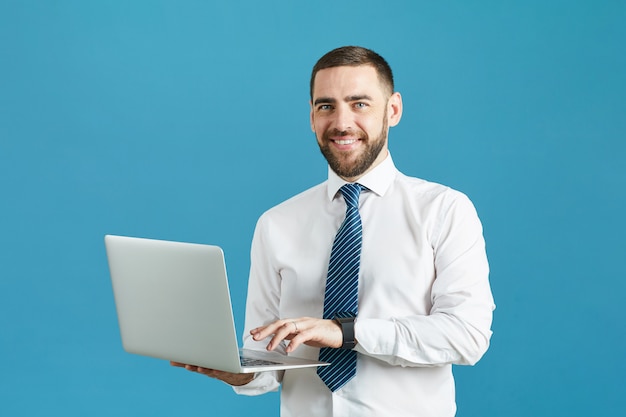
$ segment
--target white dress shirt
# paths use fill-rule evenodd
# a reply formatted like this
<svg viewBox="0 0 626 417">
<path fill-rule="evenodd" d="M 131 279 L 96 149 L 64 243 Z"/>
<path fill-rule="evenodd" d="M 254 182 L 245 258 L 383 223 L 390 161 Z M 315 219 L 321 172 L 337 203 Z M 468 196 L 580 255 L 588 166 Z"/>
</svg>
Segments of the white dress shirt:
<svg viewBox="0 0 626 417">
<path fill-rule="evenodd" d="M 357 181 L 369 189 L 361 194 L 359 207 L 363 228 L 358 315 L 355 324 L 358 357 L 356 376 L 342 388 L 332 393 L 319 378 L 313 368 L 280 372 L 259 373 L 251 383 L 234 389 L 239 394 L 256 395 L 277 389 L 282 382 L 281 413 L 282 417 L 301 416 L 395 416 L 446 417 L 455 415 L 456 409 L 452 364 L 475 364 L 488 348 L 494 304 L 488 280 L 488 267 L 481 225 L 473 205 L 465 195 L 441 185 L 406 176 L 398 171 L 389 155 L 382 163 Z M 249 330 L 283 318 L 322 317 L 326 276 L 333 239 L 345 216 L 345 203 L 338 189 L 346 183 L 330 169 L 328 180 L 288 200 L 264 213 L 258 221 L 253 240 L 244 339 L 244 347 L 263 350 L 269 341 L 255 342 L 249 335 Z M 319 349 L 301 345 L 292 355 L 317 359 Z"/>
</svg>

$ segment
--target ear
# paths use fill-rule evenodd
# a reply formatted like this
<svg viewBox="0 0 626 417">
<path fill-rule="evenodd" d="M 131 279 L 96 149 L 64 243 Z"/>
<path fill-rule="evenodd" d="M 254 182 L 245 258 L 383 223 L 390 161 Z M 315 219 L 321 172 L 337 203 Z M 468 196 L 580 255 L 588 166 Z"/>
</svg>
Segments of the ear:
<svg viewBox="0 0 626 417">
<path fill-rule="evenodd" d="M 388 122 L 389 127 L 395 126 L 399 123 L 402 116 L 403 107 L 402 102 L 402 98 L 399 92 L 394 92 L 391 96 L 388 101 L 388 106 L 387 110 Z"/>
<path fill-rule="evenodd" d="M 309 102 L 310 106 L 310 123 L 311 129 L 314 133 L 315 132 L 314 121 L 314 112 L 313 105 L 312 101 Z"/>
</svg>

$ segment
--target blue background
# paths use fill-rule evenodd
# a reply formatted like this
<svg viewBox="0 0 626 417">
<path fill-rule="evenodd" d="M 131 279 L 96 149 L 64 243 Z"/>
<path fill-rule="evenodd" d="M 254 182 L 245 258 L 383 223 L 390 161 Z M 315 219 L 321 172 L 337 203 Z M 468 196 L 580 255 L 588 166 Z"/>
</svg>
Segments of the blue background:
<svg viewBox="0 0 626 417">
<path fill-rule="evenodd" d="M 380 52 L 392 65 L 405 106 L 403 121 L 390 132 L 390 147 L 397 166 L 407 174 L 450 185 L 472 197 L 484 224 L 497 306 L 491 350 L 475 368 L 456 367 L 459 416 L 579 416 L 620 414 L 626 387 L 626 336 L 623 311 L 626 189 L 626 4 L 621 1 L 339 1 L 323 3 L 287 1 L 0 1 L 0 416 L 131 416 L 278 415 L 278 393 L 247 399 L 219 382 L 170 367 L 166 362 L 127 354 L 122 349 L 102 239 L 108 233 L 223 245 L 229 267 L 237 325 L 242 329 L 251 237 L 257 217 L 267 208 L 325 179 L 327 170 L 309 127 L 308 84 L 311 66 L 325 52 L 342 44 L 360 44 Z"/>
</svg>

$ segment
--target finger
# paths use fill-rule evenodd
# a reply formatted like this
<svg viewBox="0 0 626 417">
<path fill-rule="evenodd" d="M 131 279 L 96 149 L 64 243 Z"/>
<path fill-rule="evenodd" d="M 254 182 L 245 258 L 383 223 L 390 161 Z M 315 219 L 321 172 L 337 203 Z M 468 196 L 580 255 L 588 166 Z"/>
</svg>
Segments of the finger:
<svg viewBox="0 0 626 417">
<path fill-rule="evenodd" d="M 298 333 L 293 336 L 290 340 L 289 344 L 286 348 L 286 352 L 290 353 L 294 351 L 303 344 L 311 344 L 310 342 L 317 340 L 317 333 L 319 332 L 319 328 L 317 330 L 312 322 L 307 320 L 307 321 L 298 322 Z"/>
<path fill-rule="evenodd" d="M 279 327 L 278 327 L 274 333 L 273 337 L 271 339 L 266 348 L 267 350 L 272 351 L 276 349 L 285 338 L 289 335 L 289 331 L 285 328 L 285 323 L 284 323 Z"/>
<path fill-rule="evenodd" d="M 287 353 L 290 353 L 294 351 L 301 345 L 307 341 L 306 337 L 304 334 L 300 333 L 299 335 L 293 337 L 290 341 L 288 345 L 285 349 Z"/>
<path fill-rule="evenodd" d="M 279 320 L 270 324 L 266 326 L 262 326 L 251 330 L 250 332 L 253 337 L 253 339 L 258 341 L 262 340 L 271 335 L 275 334 L 276 330 L 283 324 L 283 320 Z"/>
<path fill-rule="evenodd" d="M 267 347 L 268 350 L 274 350 L 282 341 L 287 340 L 292 340 L 297 334 L 293 332 L 298 328 L 294 325 L 294 320 L 285 320 L 282 324 L 277 330 L 274 335 Z"/>
<path fill-rule="evenodd" d="M 272 335 L 276 334 L 284 328 L 285 324 L 290 322 L 294 320 L 282 319 L 284 320 L 278 320 L 266 326 L 259 327 L 250 331 L 253 336 L 254 340 L 262 340 Z"/>
<path fill-rule="evenodd" d="M 223 380 L 227 380 L 234 377 L 232 376 L 234 375 L 239 375 L 228 372 L 211 369 L 204 369 L 201 373 L 207 376 L 218 379 Z"/>
<path fill-rule="evenodd" d="M 212 377 L 214 377 L 216 371 L 212 369 L 200 367 L 197 367 L 196 372 L 200 374 Z"/>
</svg>

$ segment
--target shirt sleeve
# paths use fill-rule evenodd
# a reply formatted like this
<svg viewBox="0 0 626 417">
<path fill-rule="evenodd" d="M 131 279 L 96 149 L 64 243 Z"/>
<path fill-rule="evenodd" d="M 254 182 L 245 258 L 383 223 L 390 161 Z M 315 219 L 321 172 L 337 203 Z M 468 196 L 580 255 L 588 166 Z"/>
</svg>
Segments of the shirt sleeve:
<svg viewBox="0 0 626 417">
<path fill-rule="evenodd" d="M 462 193 L 457 193 L 436 223 L 431 244 L 436 275 L 431 290 L 431 307 L 429 315 L 416 315 L 386 319 L 366 318 L 356 318 L 355 331 L 358 343 L 355 349 L 362 353 L 379 359 L 393 365 L 424 367 L 453 364 L 474 365 L 488 349 L 491 333 L 492 313 L 495 307 L 488 279 L 489 271 L 481 223 L 471 202 Z"/>
<path fill-rule="evenodd" d="M 277 272 L 273 270 L 265 241 L 264 216 L 259 219 L 255 230 L 251 248 L 251 266 L 248 287 L 244 333 L 244 348 L 255 350 L 265 350 L 267 341 L 255 342 L 250 335 L 250 330 L 257 327 L 276 321 L 279 317 L 280 280 Z M 248 395 L 259 395 L 278 390 L 284 371 L 269 371 L 257 373 L 251 382 L 242 386 L 232 387 L 237 394 Z M 284 349 L 283 345 L 278 349 Z"/>
</svg>

